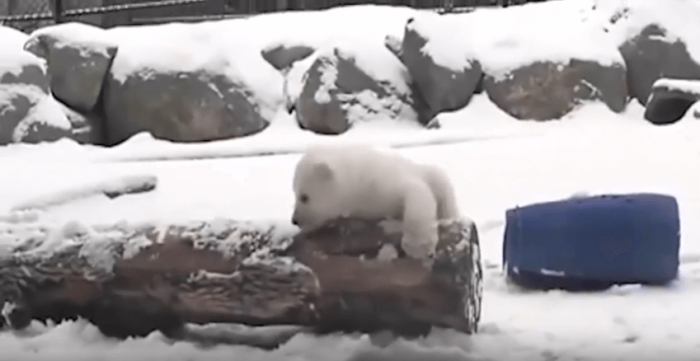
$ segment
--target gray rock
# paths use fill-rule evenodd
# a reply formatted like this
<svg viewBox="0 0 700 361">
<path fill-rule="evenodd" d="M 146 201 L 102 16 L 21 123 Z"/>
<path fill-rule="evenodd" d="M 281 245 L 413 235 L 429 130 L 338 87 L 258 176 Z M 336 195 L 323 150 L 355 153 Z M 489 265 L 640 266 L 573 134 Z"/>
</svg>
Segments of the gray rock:
<svg viewBox="0 0 700 361">
<path fill-rule="evenodd" d="M 348 130 L 356 122 L 384 119 L 420 121 L 414 109 L 412 94 L 407 82 L 411 78 L 407 73 L 403 84 L 393 84 L 388 81 L 376 79 L 357 65 L 354 56 L 377 55 L 361 51 L 352 56 L 334 46 L 332 49 L 325 49 L 314 55 L 315 59 L 305 73 L 301 91 L 295 102 L 296 118 L 301 127 L 321 134 L 341 134 Z M 401 63 L 388 53 L 387 60 L 396 63 L 396 67 L 402 67 Z"/>
<path fill-rule="evenodd" d="M 105 145 L 110 146 L 119 144 L 139 133 L 144 132 L 157 139 L 183 143 L 216 141 L 252 135 L 265 129 L 274 118 L 283 103 L 283 75 L 262 58 L 259 47 L 251 45 L 245 36 L 230 36 L 225 32 L 238 29 L 237 24 L 246 24 L 247 20 L 240 19 L 198 24 L 180 23 L 159 24 L 150 26 L 118 27 L 107 30 L 110 36 L 119 46 L 104 84 L 99 114 L 104 116 Z M 179 39 L 173 46 L 172 39 Z"/>
<path fill-rule="evenodd" d="M 654 124 L 661 125 L 674 123 L 683 118 L 688 111 L 696 102 L 700 100 L 700 81 L 696 80 L 686 80 L 662 78 L 654 83 L 651 94 L 645 108 L 644 118 Z"/>
<path fill-rule="evenodd" d="M 458 110 L 468 105 L 483 75 L 481 66 L 476 59 L 465 58 L 462 68 L 457 70 L 448 68 L 435 63 L 430 55 L 421 50 L 428 40 L 425 36 L 416 31 L 412 24 L 415 19 L 409 19 L 406 25 L 400 51 L 396 48 L 395 39 L 386 39 L 385 44 L 408 68 L 414 83 L 414 87 L 424 101 L 428 111 L 425 117 L 430 119 L 440 113 Z"/>
<path fill-rule="evenodd" d="M 277 70 L 281 70 L 289 68 L 294 62 L 301 60 L 311 55 L 316 50 L 312 47 L 303 45 L 287 46 L 284 44 L 276 44 L 267 48 L 266 48 L 261 51 L 261 56 Z"/>
<path fill-rule="evenodd" d="M 320 134 L 341 134 L 347 131 L 351 125 L 342 107 L 341 101 L 331 93 L 325 94 L 329 97 L 326 99 L 320 99 L 316 95 L 322 86 L 329 86 L 324 83 L 323 73 L 327 71 L 332 71 L 336 66 L 330 58 L 319 57 L 311 66 L 306 73 L 306 78 L 301 93 L 296 101 L 294 108 L 296 112 L 296 118 L 301 128 L 310 130 Z M 346 67 L 355 75 L 359 74 L 363 80 L 369 83 L 369 88 L 374 85 L 372 81 L 353 66 L 348 66 L 344 61 L 342 66 Z M 329 85 L 335 88 L 335 82 Z"/>
<path fill-rule="evenodd" d="M 666 30 L 656 24 L 650 24 L 639 34 L 623 43 L 620 48 L 627 67 L 628 86 L 631 97 L 638 100 L 643 105 L 647 104 L 654 82 L 660 78 L 700 79 L 700 65 L 691 57 L 684 42 L 681 38 L 669 43 L 667 39 L 672 37 Z"/>
<path fill-rule="evenodd" d="M 581 101 L 592 100 L 602 100 L 613 112 L 620 112 L 625 109 L 627 97 L 626 71 L 623 64 L 615 64 L 611 66 L 605 66 L 595 62 L 574 59 L 566 65 L 545 61 L 539 62 L 513 70 L 506 76 L 497 79 L 487 75 L 484 79 L 484 89 L 491 100 L 501 109 L 517 119 L 530 120 L 551 120 L 560 118 L 575 108 Z"/>
<path fill-rule="evenodd" d="M 55 141 L 64 138 L 74 138 L 74 133 L 70 123 L 62 111 L 59 103 L 49 94 L 49 80 L 43 60 L 21 49 L 12 49 L 6 48 L 4 56 L 0 60 L 0 145 L 5 145 L 13 143 L 34 143 Z"/>
<path fill-rule="evenodd" d="M 102 117 L 95 112 L 85 113 L 80 112 L 73 109 L 64 104 L 59 102 L 60 107 L 70 124 L 71 124 L 72 134 L 71 138 L 77 142 L 82 144 L 101 145 L 105 145 L 104 125 L 104 121 Z"/>
<path fill-rule="evenodd" d="M 117 44 L 109 40 L 105 30 L 90 25 L 74 22 L 42 28 L 32 33 L 25 46 L 26 50 L 46 60 L 51 81 L 51 88 L 55 97 L 72 108 L 81 112 L 90 112 L 95 108 L 101 93 L 104 81 L 117 50 Z"/>
<path fill-rule="evenodd" d="M 12 52 L 18 56 L 0 60 L 0 84 L 9 85 L 22 85 L 33 86 L 43 93 L 49 93 L 49 80 L 44 63 L 30 54 L 26 53 L 21 50 Z M 11 65 L 9 62 L 13 62 Z"/>
<path fill-rule="evenodd" d="M 178 142 L 197 142 L 228 139 L 254 134 L 266 128 L 269 124 L 259 112 L 258 106 L 250 101 L 247 89 L 242 85 L 223 75 L 202 70 L 189 72 L 169 73 L 153 73 L 133 72 L 123 82 L 111 76 L 105 85 L 104 100 L 106 145 L 115 145 L 142 131 L 149 132 L 156 138 Z"/>
</svg>

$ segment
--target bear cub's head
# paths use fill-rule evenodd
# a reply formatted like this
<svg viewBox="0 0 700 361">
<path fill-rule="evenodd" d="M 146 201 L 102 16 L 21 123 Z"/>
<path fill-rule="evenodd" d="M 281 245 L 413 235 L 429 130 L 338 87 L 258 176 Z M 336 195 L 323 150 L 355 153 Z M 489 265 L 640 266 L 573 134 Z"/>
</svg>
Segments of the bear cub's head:
<svg viewBox="0 0 700 361">
<path fill-rule="evenodd" d="M 293 186 L 295 197 L 295 205 L 292 217 L 292 223 L 305 231 L 309 231 L 319 228 L 328 222 L 342 216 L 343 193 L 339 183 L 338 175 L 332 164 L 327 161 L 306 154 L 298 163 L 294 173 Z"/>
</svg>

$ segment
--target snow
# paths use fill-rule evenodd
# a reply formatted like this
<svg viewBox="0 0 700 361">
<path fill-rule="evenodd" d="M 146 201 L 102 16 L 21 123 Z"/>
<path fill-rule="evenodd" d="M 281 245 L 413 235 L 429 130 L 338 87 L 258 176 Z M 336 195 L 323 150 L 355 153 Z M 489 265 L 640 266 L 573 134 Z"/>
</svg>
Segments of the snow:
<svg viewBox="0 0 700 361">
<path fill-rule="evenodd" d="M 62 105 L 50 94 L 45 93 L 35 86 L 14 85 L 12 90 L 17 94 L 23 94 L 35 104 L 30 108 L 28 113 L 19 124 L 14 128 L 13 141 L 18 142 L 29 133 L 32 128 L 39 124 L 49 125 L 57 129 L 70 130 L 72 125 L 67 116 L 63 111 Z M 18 91 L 21 87 L 24 91 Z"/>
<path fill-rule="evenodd" d="M 345 37 L 331 42 L 320 48 L 310 57 L 294 64 L 287 76 L 287 104 L 293 104 L 303 88 L 303 83 L 308 75 L 306 72 L 314 61 L 320 61 L 318 69 L 321 73 L 320 80 L 320 85 L 314 95 L 314 100 L 321 104 L 331 102 L 331 93 L 335 93 L 338 99 L 342 102 L 341 107 L 347 111 L 348 121 L 353 125 L 360 122 L 394 119 L 406 120 L 415 122 L 417 115 L 404 99 L 410 99 L 410 90 L 409 85 L 411 78 L 405 66 L 389 51 L 381 44 L 371 41 L 352 39 Z M 338 89 L 336 83 L 338 76 L 338 64 L 340 60 L 353 64 L 362 72 L 371 78 L 387 92 L 386 96 L 378 97 L 374 91 L 367 89 L 359 92 L 345 93 L 346 89 Z"/>
<path fill-rule="evenodd" d="M 700 81 L 696 80 L 678 79 L 663 78 L 659 78 L 653 84 L 652 88 L 664 88 L 673 91 L 680 91 L 685 92 L 696 95 L 700 95 Z"/>
<path fill-rule="evenodd" d="M 0 44 L 2 44 L 3 50 L 8 49 L 23 49 L 23 47 L 28 38 L 28 35 L 16 29 L 0 25 Z"/>
<path fill-rule="evenodd" d="M 154 176 L 146 174 L 138 174 L 115 178 L 106 179 L 97 183 L 87 184 L 83 184 L 67 189 L 63 189 L 57 192 L 39 196 L 14 206 L 13 211 L 41 210 L 49 207 L 58 205 L 83 198 L 93 196 L 98 194 L 117 193 L 124 193 L 135 189 L 146 188 L 155 188 L 158 179 Z"/>
<path fill-rule="evenodd" d="M 685 114 L 681 120 L 686 120 L 697 121 L 700 117 L 700 101 L 699 101 L 697 102 L 696 102 L 687 110 Z"/>
<path fill-rule="evenodd" d="M 242 221 L 220 218 L 215 218 L 210 222 L 191 225 L 187 232 L 195 232 L 202 236 L 192 247 L 199 249 L 214 249 L 227 257 L 232 257 L 237 254 L 243 249 L 254 251 L 251 257 L 258 259 L 266 259 L 270 251 L 286 249 L 290 244 L 292 236 L 298 232 L 298 228 L 283 220 L 279 221 L 262 219 Z"/>
<path fill-rule="evenodd" d="M 117 224 L 120 230 L 149 225 L 157 227 L 161 241 L 171 223 L 187 224 L 194 230 L 201 220 L 215 220 L 207 231 L 214 237 L 222 233 L 228 219 L 242 220 L 240 231 L 227 236 L 223 253 L 248 239 L 246 230 L 273 229 L 271 244 L 279 247 L 296 230 L 289 222 L 294 202 L 290 181 L 301 151 L 311 143 L 358 141 L 389 145 L 416 161 L 434 163 L 444 168 L 455 184 L 460 209 L 478 225 L 485 276 L 480 333 L 470 336 L 443 329 L 434 330 L 428 337 L 415 340 L 393 340 L 385 334 L 316 336 L 297 330 L 248 329 L 240 326 L 208 325 L 199 328 L 247 343 L 270 344 L 276 339 L 289 340 L 271 351 L 233 344 L 203 347 L 191 342 L 169 340 L 157 331 L 147 337 L 121 341 L 104 337 L 84 320 L 45 325 L 35 322 L 26 330 L 0 332 L 0 348 L 7 359 L 56 360 L 231 360 L 351 360 L 386 359 L 427 360 L 609 360 L 694 360 L 700 347 L 700 315 L 696 310 L 700 295 L 700 201 L 697 184 L 700 175 L 700 122 L 690 114 L 674 125 L 656 127 L 643 119 L 643 107 L 633 102 L 623 114 L 614 114 L 600 102 L 586 103 L 560 121 L 538 123 L 517 121 L 495 107 L 484 94 L 475 96 L 467 108 L 437 116 L 442 128 L 429 130 L 392 123 L 362 123 L 340 136 L 323 136 L 300 130 L 286 110 L 277 108 L 272 125 L 260 134 L 240 139 L 198 144 L 176 144 L 141 134 L 114 148 L 83 146 L 67 140 L 39 145 L 17 144 L 0 148 L 0 246 L 5 251 L 20 239 L 44 239 L 43 250 L 84 243 L 87 260 L 108 271 L 111 251 L 105 238 L 95 236 L 108 224 Z M 631 285 L 593 293 L 521 292 L 504 280 L 500 265 L 506 210 L 516 206 L 577 196 L 629 192 L 661 192 L 677 197 L 681 216 L 681 278 L 671 286 L 652 288 Z M 249 19 L 194 25 L 177 24 L 108 30 L 125 50 L 117 63 L 117 72 L 190 69 L 209 66 L 230 66 L 232 74 L 248 77 L 270 104 L 282 98 L 284 76 L 260 59 L 259 50 L 279 39 L 279 28 L 287 30 L 284 41 L 325 45 L 334 34 L 356 31 L 381 45 L 386 34 L 401 35 L 404 21 L 417 12 L 403 8 L 397 16 L 383 8 L 352 7 L 319 15 L 312 13 L 266 15 Z M 607 46 L 591 50 L 587 44 L 599 40 L 596 30 L 621 3 L 581 0 L 561 0 L 503 10 L 508 24 L 491 24 L 477 32 L 485 39 L 472 50 L 489 60 L 489 41 L 509 64 L 492 62 L 493 69 L 536 57 L 577 56 L 604 57 Z M 156 190 L 112 199 L 82 190 L 142 174 L 157 180 Z M 546 20 L 533 8 L 554 8 L 561 38 L 546 34 Z M 658 15 L 663 11 L 695 6 L 681 0 L 656 1 Z M 131 256 L 151 241 L 136 236 L 125 245 L 124 256 Z M 495 10 L 477 10 L 472 26 L 497 20 Z M 302 73 L 294 66 L 287 75 L 288 95 L 294 93 L 295 81 Z M 430 51 L 445 57 L 444 45 L 458 55 L 458 46 L 433 42 Z M 591 41 L 564 37 L 570 29 L 591 35 Z M 450 25 L 453 20 L 472 15 L 448 15 L 438 23 Z M 674 34 L 683 34 L 681 25 L 668 23 Z M 452 30 L 450 39 L 472 36 Z M 635 5 L 654 6 L 653 2 L 635 0 Z M 246 34 L 248 44 L 230 34 Z M 204 53 L 208 47 L 217 47 L 219 53 Z M 234 44 L 226 55 L 221 44 Z M 265 262 L 265 249 L 255 256 Z M 543 35 L 538 39 L 527 39 L 528 34 Z M 697 103 L 687 114 L 698 113 Z M 673 21 L 685 21 L 681 13 Z"/>
<path fill-rule="evenodd" d="M 111 77 L 117 81 L 124 82 L 130 76 L 138 76 L 147 79 L 155 74 L 177 74 L 183 72 L 216 75 L 224 75 L 234 83 L 251 92 L 251 101 L 261 107 L 261 114 L 267 119 L 273 118 L 277 108 L 284 104 L 282 75 L 264 60 L 260 54 L 261 45 L 249 40 L 247 36 L 236 37 L 229 34 L 252 34 L 255 30 L 245 28 L 245 20 L 227 20 L 218 22 L 206 22 L 198 24 L 189 24 L 173 23 L 159 25 L 120 27 L 108 29 L 109 38 L 120 46 L 111 67 Z"/>
<path fill-rule="evenodd" d="M 332 98 L 330 92 L 335 89 L 335 85 L 337 78 L 337 60 L 335 54 L 319 54 L 320 65 L 318 70 L 321 72 L 320 79 L 320 85 L 314 95 L 314 100 L 320 104 L 330 103 Z M 307 75 L 304 80 L 309 76 Z M 302 90 L 303 86 L 301 86 Z"/>
<path fill-rule="evenodd" d="M 16 76 L 20 75 L 26 67 L 36 66 L 45 71 L 46 69 L 46 64 L 44 60 L 24 50 L 23 47 L 28 37 L 27 35 L 14 29 L 2 26 L 0 26 L 0 48 L 4 49 L 0 53 L 0 79 L 6 74 L 12 74 Z"/>
<path fill-rule="evenodd" d="M 404 22 L 416 11 L 405 7 L 398 9 L 380 6 L 363 5 L 313 12 L 296 12 L 269 14 L 242 19 L 203 22 L 195 24 L 173 23 L 156 25 L 119 27 L 108 30 L 110 39 L 119 45 L 119 50 L 112 65 L 112 78 L 123 83 L 129 75 L 150 76 L 154 73 L 169 73 L 186 72 L 195 70 L 226 75 L 235 81 L 250 87 L 256 101 L 261 104 L 264 117 L 273 118 L 278 107 L 285 102 L 284 89 L 284 76 L 262 58 L 260 51 L 288 41 L 292 45 L 301 44 L 319 47 L 341 36 L 366 39 L 383 49 L 383 38 L 386 33 L 402 35 Z M 374 26 L 357 28 L 357 24 L 366 23 L 371 20 Z"/>
<path fill-rule="evenodd" d="M 0 123 L 0 142 L 19 142 L 33 128 L 40 124 L 49 125 L 58 129 L 70 129 L 71 125 L 61 106 L 51 95 L 46 93 L 42 87 L 48 84 L 48 76 L 45 80 L 47 84 L 21 83 L 25 81 L 42 81 L 34 79 L 22 77 L 23 73 L 37 67 L 44 76 L 47 70 L 46 61 L 22 49 L 29 36 L 13 29 L 0 26 L 0 78 L 0 116 L 7 111 L 15 111 L 15 104 L 18 97 L 24 97 L 33 105 L 26 116 L 17 125 L 11 124 L 13 132 L 9 132 Z"/>
<path fill-rule="evenodd" d="M 340 38 L 349 39 L 360 39 L 383 47 L 383 43 L 385 35 L 391 35 L 402 38 L 406 21 L 414 15 L 430 11 L 412 9 L 405 7 L 391 7 L 375 5 L 354 5 L 316 11 L 292 12 L 286 12 L 267 14 L 246 19 L 253 30 L 259 31 L 260 36 L 267 43 L 266 48 L 273 48 L 284 43 L 287 47 L 302 45 L 319 48 Z M 286 29 L 280 34 L 280 28 Z"/>
<path fill-rule="evenodd" d="M 98 27 L 78 22 L 69 22 L 56 25 L 40 28 L 31 33 L 23 48 L 28 49 L 37 46 L 41 38 L 47 38 L 54 42 L 53 46 L 59 49 L 70 46 L 80 51 L 82 57 L 88 57 L 92 54 L 97 54 L 101 56 L 109 58 L 109 49 L 116 45 L 109 40 L 104 30 Z"/>
<path fill-rule="evenodd" d="M 311 66 L 318 58 L 319 52 L 314 52 L 309 56 L 292 64 L 292 66 L 286 71 L 284 81 L 284 90 L 285 104 L 288 109 L 295 105 L 296 101 L 302 92 L 306 73 Z"/>
<path fill-rule="evenodd" d="M 485 271 L 482 331 L 471 338 L 449 330 L 435 330 L 427 339 L 382 341 L 380 336 L 344 335 L 314 336 L 301 332 L 272 352 L 234 345 L 200 348 L 191 343 L 169 341 L 160 334 L 120 342 L 100 336 L 94 327 L 81 321 L 45 326 L 34 323 L 24 334 L 0 333 L 0 345 L 7 357 L 43 359 L 110 360 L 133 355 L 144 358 L 182 360 L 195 358 L 224 359 L 233 354 L 245 359 L 354 360 L 369 357 L 460 360 L 465 359 L 586 359 L 603 358 L 652 360 L 661 356 L 690 361 L 700 345 L 696 337 L 700 318 L 695 311 L 700 294 L 700 226 L 694 221 L 700 214 L 700 202 L 696 180 L 700 175 L 700 122 L 685 121 L 659 128 L 644 122 L 640 105 L 633 103 L 625 114 L 615 115 L 599 103 L 587 104 L 563 121 L 540 124 L 515 121 L 496 109 L 484 95 L 478 95 L 470 106 L 461 111 L 439 116 L 443 129 L 417 132 L 398 128 L 376 134 L 375 140 L 399 146 L 399 152 L 416 160 L 432 162 L 445 168 L 455 183 L 461 208 L 479 227 Z M 251 227 L 281 222 L 283 232 L 294 232 L 288 220 L 294 203 L 290 183 L 300 148 L 313 141 L 374 141 L 355 136 L 323 137 L 290 128 L 246 144 L 262 143 L 280 155 L 166 161 L 113 161 L 98 148 L 78 147 L 68 142 L 37 146 L 19 145 L 0 149 L 6 171 L 0 174 L 0 213 L 9 211 L 13 206 L 42 192 L 58 192 L 72 184 L 133 174 L 151 174 L 158 178 L 158 188 L 152 192 L 109 200 L 103 197 L 88 198 L 48 208 L 0 228 L 40 225 L 58 227 L 72 221 L 89 224 L 153 222 L 157 224 L 219 218 L 249 220 Z M 602 293 L 570 294 L 563 292 L 519 292 L 505 282 L 499 269 L 505 210 L 514 206 L 590 193 L 656 191 L 677 196 L 680 208 L 682 235 L 680 280 L 671 288 L 618 287 Z M 157 152 L 190 146 L 170 144 L 141 138 L 139 153 Z M 482 136 L 479 141 L 454 140 L 455 134 Z M 278 142 L 283 137 L 297 141 Z M 234 151 L 221 145 L 219 151 Z M 199 155 L 214 155 L 211 149 Z M 499 132 L 510 137 L 493 137 Z"/>
<path fill-rule="evenodd" d="M 0 109 L 7 110 L 14 109 L 14 100 L 21 97 L 27 99 L 32 106 L 28 109 L 28 113 L 24 116 L 20 122 L 14 126 L 12 133 L 3 133 L 11 139 L 4 139 L 0 135 L 0 141 L 6 141 L 19 142 L 23 140 L 25 136 L 39 124 L 52 126 L 53 128 L 67 130 L 71 129 L 71 124 L 63 110 L 62 106 L 52 95 L 45 93 L 43 89 L 34 84 L 27 84 L 18 83 L 14 84 L 0 84 Z"/>
<path fill-rule="evenodd" d="M 2 50 L 0 53 L 0 79 L 6 74 L 10 73 L 16 76 L 22 73 L 25 67 L 30 66 L 38 66 L 45 71 L 46 65 L 45 61 L 28 52 L 23 50 L 24 44 L 29 39 L 28 35 L 15 29 L 0 25 L 0 47 Z"/>
<path fill-rule="evenodd" d="M 345 40 L 339 41 L 336 47 L 339 57 L 343 58 L 355 64 L 361 70 L 372 78 L 382 83 L 388 83 L 395 87 L 397 92 L 404 94 L 408 94 L 410 90 L 408 84 L 411 78 L 407 70 L 396 57 L 385 47 L 383 41 L 380 48 L 376 43 L 367 41 Z"/>
<path fill-rule="evenodd" d="M 356 5 L 318 11 L 267 14 L 246 19 L 251 31 L 265 34 L 267 45 L 262 49 L 271 49 L 282 45 L 289 47 L 304 45 L 318 50 L 311 55 L 300 61 L 294 63 L 285 76 L 284 84 L 286 105 L 290 106 L 295 102 L 301 92 L 305 73 L 317 58 L 330 59 L 338 56 L 352 61 L 372 78 L 390 84 L 400 94 L 407 94 L 410 77 L 401 63 L 384 47 L 384 38 L 387 34 L 401 38 L 407 20 L 413 15 L 424 12 L 408 8 L 370 5 Z M 322 103 L 330 101 L 329 89 L 322 87 L 315 95 L 316 102 Z M 372 109 L 352 109 L 352 118 L 367 120 Z M 271 29 L 285 28 L 284 34 L 275 33 L 269 34 Z M 335 79 L 333 73 L 329 71 L 327 80 Z M 357 23 L 373 25 L 357 27 Z M 370 99 L 372 105 L 378 103 Z M 414 113 L 405 116 L 415 117 Z M 331 84 L 324 80 L 323 84 Z M 393 103 L 400 104 L 397 99 Z"/>
<path fill-rule="evenodd" d="M 13 50 L 7 51 L 6 48 L 0 53 L 0 74 L 12 74 L 16 76 L 20 75 L 25 68 L 29 66 L 37 66 L 43 69 L 45 68 L 45 62 L 41 59 L 30 53 L 19 48 Z M 4 45 L 4 41 L 0 40 L 0 45 Z"/>
<path fill-rule="evenodd" d="M 624 61 L 616 46 L 614 39 L 605 32 L 601 22 L 589 20 L 598 18 L 593 12 L 591 0 L 560 0 L 509 7 L 505 9 L 491 8 L 479 9 L 471 13 L 446 15 L 426 14 L 418 16 L 409 26 L 428 40 L 422 50 L 427 54 L 439 65 L 458 71 L 468 66 L 468 60 L 477 59 L 486 74 L 499 78 L 516 69 L 540 61 L 547 61 L 566 64 L 572 59 L 593 61 L 605 66 L 617 64 L 624 65 Z"/>
<path fill-rule="evenodd" d="M 664 40 L 670 43 L 680 40 L 684 42 L 691 56 L 696 62 L 700 63 L 700 34 L 696 29 L 697 19 L 700 14 L 700 5 L 697 1 L 689 0 L 670 0 L 666 1 L 648 0 L 608 0 L 595 2 L 599 13 L 609 19 L 615 16 L 620 16 L 619 20 L 614 26 L 610 26 L 611 32 L 617 43 L 621 44 L 637 35 L 646 27 L 653 24 L 658 25 L 669 32 Z"/>
</svg>

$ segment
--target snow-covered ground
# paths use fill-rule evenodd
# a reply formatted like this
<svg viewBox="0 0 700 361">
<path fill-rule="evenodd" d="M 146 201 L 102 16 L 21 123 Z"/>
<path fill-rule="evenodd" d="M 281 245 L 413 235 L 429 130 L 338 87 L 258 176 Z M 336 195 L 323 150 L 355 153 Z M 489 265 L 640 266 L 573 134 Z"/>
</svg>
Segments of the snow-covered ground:
<svg viewBox="0 0 700 361">
<path fill-rule="evenodd" d="M 0 149 L 0 219 L 20 204 L 31 204 L 40 198 L 123 176 L 156 176 L 159 184 L 154 192 L 109 199 L 101 194 L 42 208 L 26 218 L 30 222 L 60 224 L 74 219 L 87 224 L 123 221 L 206 219 L 217 217 L 248 219 L 289 219 L 293 204 L 290 178 L 301 147 L 309 142 L 357 139 L 380 141 L 401 147 L 401 152 L 415 160 L 432 162 L 446 168 L 456 185 L 461 209 L 476 221 L 481 233 L 486 275 L 481 332 L 471 337 L 448 330 L 436 330 L 424 340 L 398 340 L 388 345 L 364 335 L 334 335 L 317 337 L 300 333 L 276 350 L 266 351 L 245 346 L 218 346 L 204 349 L 185 342 L 173 343 L 157 332 L 144 339 L 119 341 L 102 337 L 94 326 L 81 321 L 47 326 L 36 323 L 22 333 L 0 332 L 2 360 L 252 360 L 524 360 L 616 360 L 696 359 L 700 353 L 700 311 L 700 263 L 694 263 L 700 254 L 700 121 L 690 117 L 670 126 L 654 127 L 642 119 L 642 108 L 634 102 L 624 115 L 613 115 L 603 104 L 587 104 L 562 121 L 546 123 L 519 122 L 502 113 L 481 94 L 463 111 L 441 115 L 442 130 L 397 129 L 395 125 L 365 124 L 340 137 L 317 136 L 298 130 L 288 115 L 281 114 L 272 129 L 246 139 L 205 144 L 176 145 L 139 136 L 112 150 L 77 146 L 69 141 L 35 146 L 18 145 Z M 620 287 L 602 293 L 522 292 L 507 286 L 499 270 L 505 209 L 541 200 L 554 200 L 584 191 L 589 193 L 641 191 L 659 191 L 677 196 L 682 218 L 681 279 L 671 288 Z M 14 225 L 0 222 L 0 228 Z"/>
<path fill-rule="evenodd" d="M 290 220 L 293 204 L 291 181 L 293 169 L 303 147 L 310 142 L 356 140 L 380 142 L 394 146 L 415 160 L 435 163 L 445 168 L 455 183 L 461 209 L 478 223 L 486 272 L 481 332 L 470 337 L 450 330 L 435 330 L 426 339 L 386 341 L 364 335 L 296 336 L 276 350 L 267 351 L 245 346 L 221 346 L 202 348 L 186 342 L 174 342 L 155 332 L 147 338 L 122 341 L 106 338 L 84 321 L 45 326 L 36 322 L 22 332 L 0 331 L 0 361 L 9 360 L 279 360 L 546 360 L 700 360 L 700 238 L 700 121 L 690 116 L 673 125 L 657 127 L 642 119 L 643 108 L 634 102 L 625 113 L 617 116 L 600 103 L 585 105 L 561 121 L 542 123 L 516 121 L 495 107 L 485 95 L 479 95 L 464 110 L 438 116 L 443 128 L 430 130 L 389 122 L 359 123 L 343 136 L 321 136 L 299 130 L 292 117 L 281 110 L 268 130 L 246 138 L 202 144 L 173 144 L 140 134 L 118 147 L 107 149 L 79 145 L 68 141 L 38 145 L 16 145 L 0 148 L 0 247 L 3 241 L 3 230 L 23 223 L 61 225 L 74 220 L 87 224 L 146 221 L 170 222 L 220 217 L 253 220 Z M 681 269 L 679 281 L 667 288 L 620 287 L 600 293 L 522 292 L 506 285 L 501 272 L 501 251 L 506 210 L 517 205 L 568 197 L 577 193 L 632 192 L 636 191 L 664 192 L 678 198 L 681 216 Z M 139 28 L 121 29 L 115 33 L 125 36 L 119 52 L 142 55 L 120 64 L 124 67 L 141 65 L 138 61 L 176 61 L 180 67 L 184 58 L 162 54 L 199 54 L 184 44 L 192 38 L 208 47 L 218 40 L 230 45 L 230 31 L 260 35 L 235 44 L 236 61 L 245 62 L 278 35 L 278 29 L 288 29 L 288 42 L 321 44 L 336 36 L 371 37 L 370 51 L 382 49 L 384 35 L 401 35 L 409 9 L 370 20 L 359 6 L 363 17 L 361 28 L 350 13 L 327 18 L 322 26 L 292 27 L 280 23 L 285 15 L 275 15 L 236 25 L 258 27 L 232 28 L 209 39 L 205 31 L 171 42 L 162 42 L 155 52 Z M 604 24 L 620 6 L 634 1 L 563 0 L 551 6 L 562 11 L 527 17 L 511 12 L 511 20 L 528 26 L 492 25 L 497 31 L 476 34 L 469 45 L 492 65 L 506 68 L 526 58 L 532 48 L 554 59 L 601 49 L 599 39 L 609 36 L 601 30 L 584 45 L 565 34 L 556 39 L 547 21 L 557 16 L 556 26 L 579 18 L 578 9 L 564 17 L 563 5 L 587 10 L 596 5 L 588 24 Z M 636 7 L 652 9 L 637 13 L 654 18 L 687 41 L 690 53 L 698 58 L 700 37 L 689 24 L 697 21 L 698 7 L 689 0 L 673 0 L 697 11 L 659 10 L 661 0 L 635 0 Z M 267 67 L 247 72 L 271 111 L 282 103 L 282 75 Z M 156 191 L 110 199 L 99 190 L 116 187 L 128 179 L 157 183 Z M 465 58 L 452 46 L 444 46 L 444 61 Z M 158 30 L 171 37 L 188 27 L 176 25 Z M 318 21 L 321 15 L 296 15 L 296 23 Z M 628 25 L 613 33 L 623 39 L 638 28 Z M 292 69 L 290 79 L 297 82 L 304 69 Z M 495 24 L 491 17 L 496 10 L 486 10 L 483 21 Z M 343 29 L 332 37 L 322 29 Z M 288 84 L 294 97 L 299 84 Z M 146 46 L 132 38 L 131 34 L 143 38 Z M 639 24 L 648 24 L 638 14 Z M 566 48 L 571 42 L 578 51 Z M 214 26 L 234 26 L 224 22 Z"/>
</svg>

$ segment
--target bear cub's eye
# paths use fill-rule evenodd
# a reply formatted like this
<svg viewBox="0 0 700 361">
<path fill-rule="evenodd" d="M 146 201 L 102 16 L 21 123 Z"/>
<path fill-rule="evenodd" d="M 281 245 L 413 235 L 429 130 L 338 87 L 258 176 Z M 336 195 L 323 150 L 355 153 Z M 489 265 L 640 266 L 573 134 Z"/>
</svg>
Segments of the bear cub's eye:
<svg viewBox="0 0 700 361">
<path fill-rule="evenodd" d="M 307 194 L 302 194 L 301 196 L 300 194 L 299 201 L 304 204 L 309 202 L 309 198 Z"/>
</svg>

